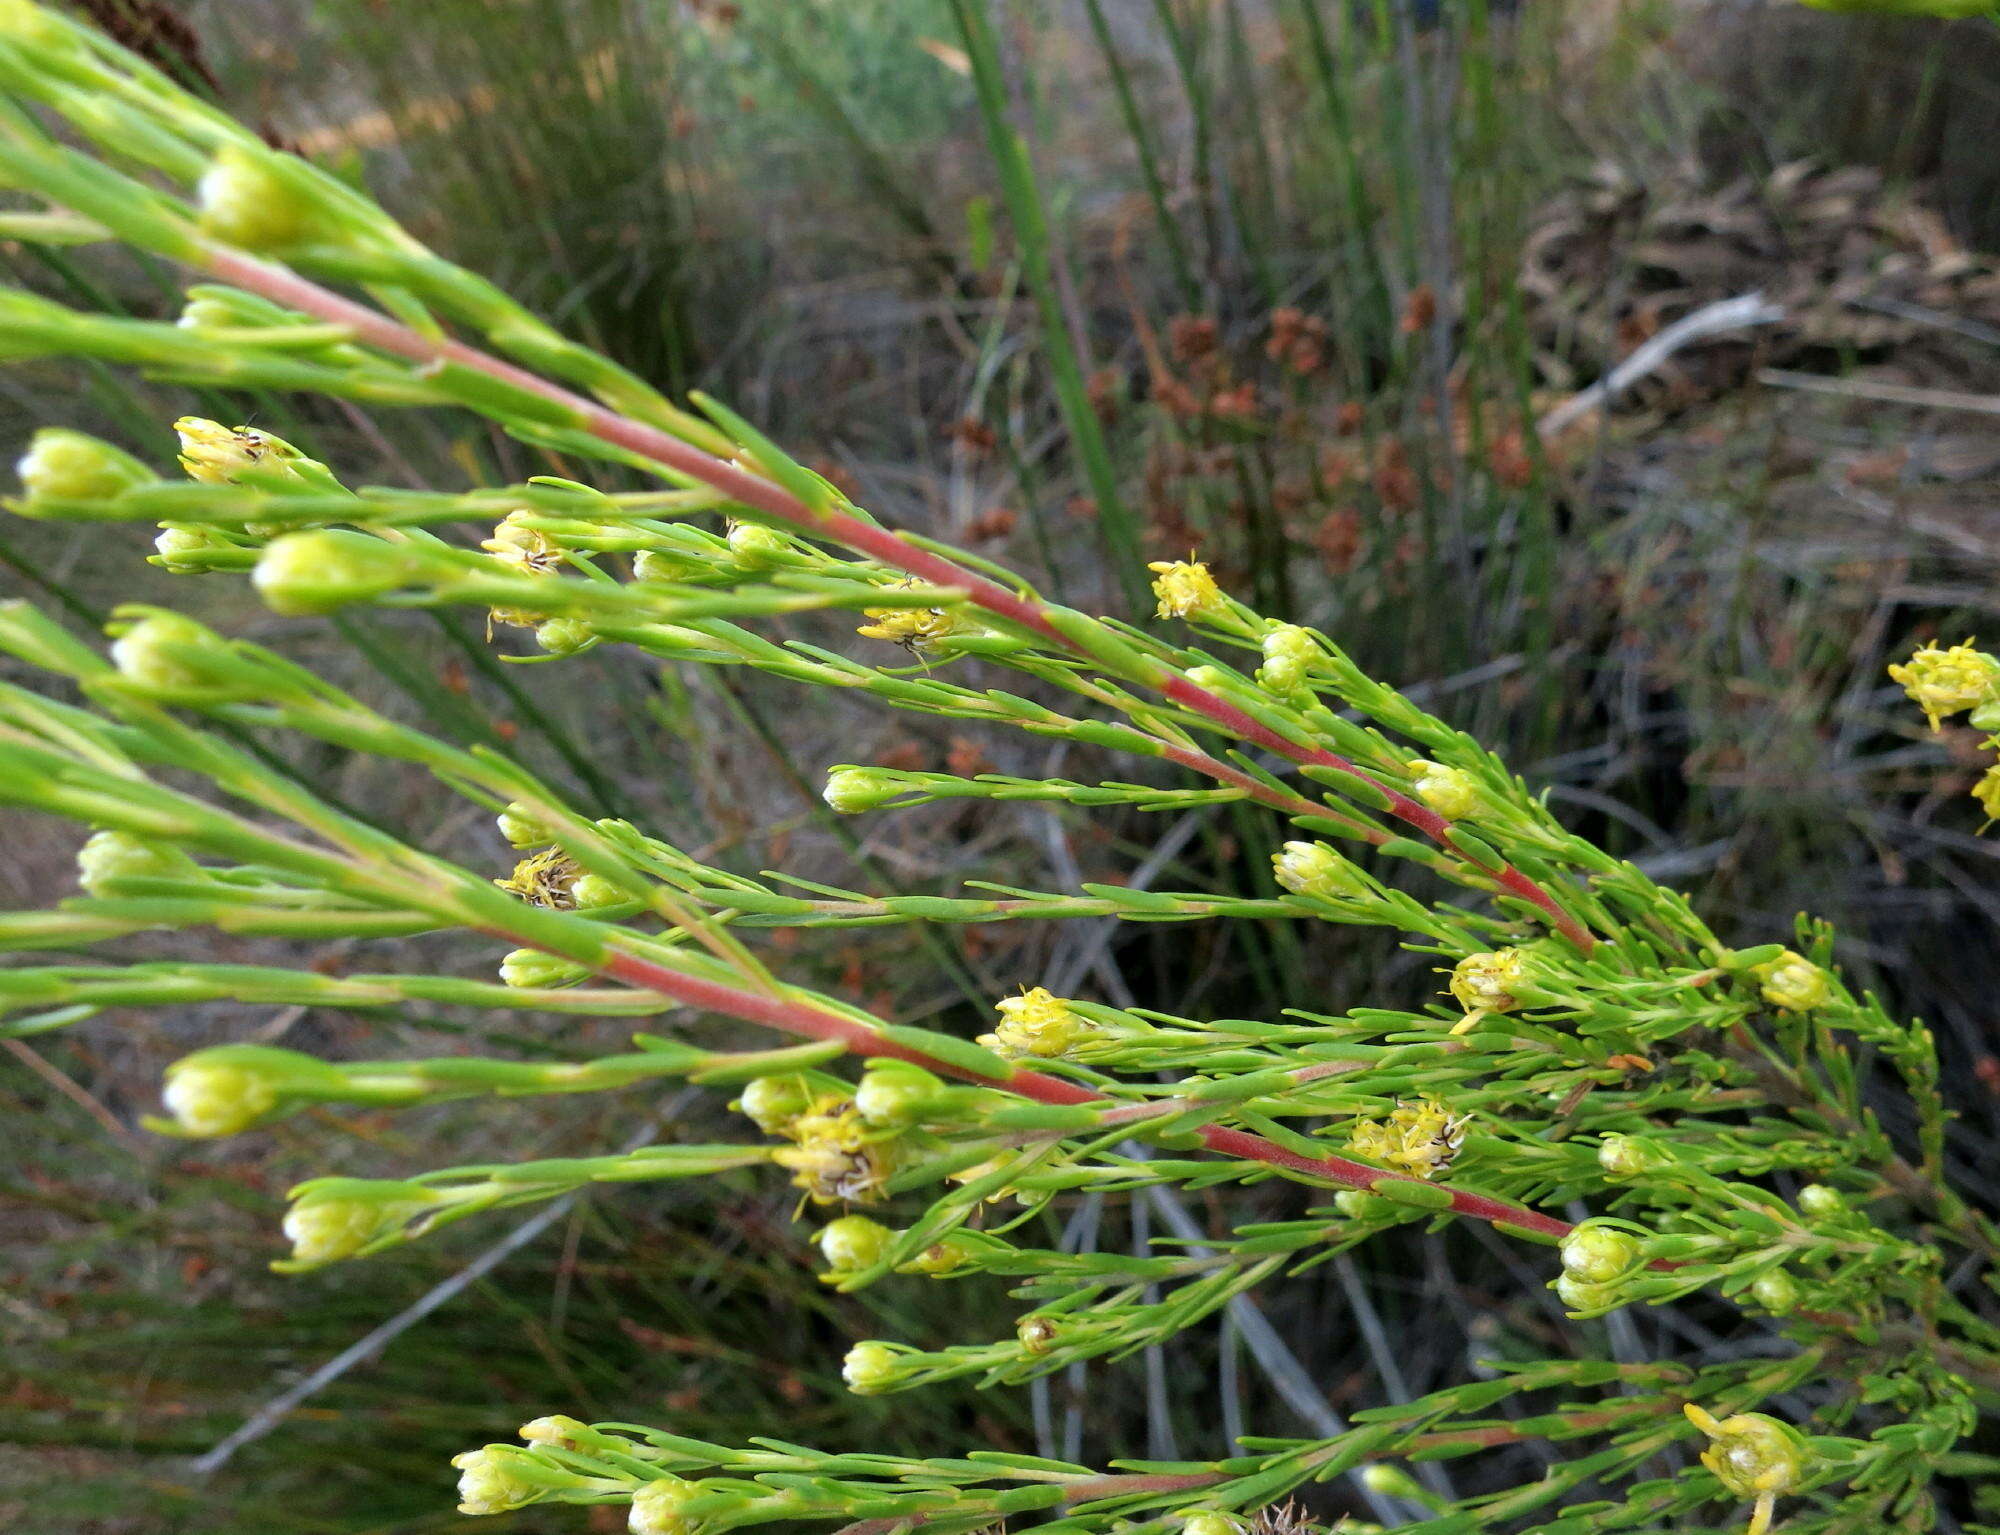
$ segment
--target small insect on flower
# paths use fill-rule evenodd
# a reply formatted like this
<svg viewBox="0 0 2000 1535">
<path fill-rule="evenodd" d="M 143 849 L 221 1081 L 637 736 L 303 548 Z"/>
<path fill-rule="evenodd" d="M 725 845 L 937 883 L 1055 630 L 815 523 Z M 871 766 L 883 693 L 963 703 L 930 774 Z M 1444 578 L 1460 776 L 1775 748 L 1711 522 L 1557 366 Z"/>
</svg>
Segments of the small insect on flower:
<svg viewBox="0 0 2000 1535">
<path fill-rule="evenodd" d="M 893 642 L 914 658 L 920 658 L 923 651 L 953 635 L 965 632 L 968 626 L 947 608 L 876 607 L 863 609 L 863 615 L 872 621 L 856 629 L 859 636 Z M 895 583 L 899 590 L 924 584 L 912 579 Z"/>
<path fill-rule="evenodd" d="M 2000 695 L 2000 658 L 1980 652 L 1970 640 L 1947 648 L 1930 645 L 1921 646 L 1907 663 L 1893 664 L 1886 669 L 1889 677 L 1900 685 L 1925 714 L 1933 730 L 1939 729 L 1941 719 L 1975 707 Z"/>
<path fill-rule="evenodd" d="M 1766 1414 L 1742 1413 L 1720 1420 L 1692 1402 L 1683 1407 L 1687 1417 L 1712 1443 L 1700 1457 L 1702 1465 L 1733 1495 L 1754 1500 L 1753 1515 L 1744 1535 L 1763 1535 L 1771 1526 L 1777 1497 L 1797 1486 L 1810 1466 L 1812 1452 L 1794 1428 Z"/>
<path fill-rule="evenodd" d="M 1155 574 L 1152 590 L 1158 602 L 1156 613 L 1161 618 L 1199 619 L 1219 616 L 1226 610 L 1226 598 L 1206 565 L 1191 558 L 1187 561 L 1151 562 L 1147 568 Z"/>
<path fill-rule="evenodd" d="M 1385 1120 L 1358 1118 L 1349 1131 L 1349 1147 L 1358 1155 L 1427 1180 L 1439 1178 L 1449 1171 L 1462 1145 L 1471 1116 L 1453 1116 L 1439 1099 L 1427 1094 L 1414 1103 L 1399 1102 Z"/>
<path fill-rule="evenodd" d="M 584 872 L 575 861 L 560 849 L 546 849 L 518 862 L 509 876 L 493 880 L 495 885 L 537 906 L 553 910 L 574 910 L 578 903 L 574 887 Z"/>
</svg>

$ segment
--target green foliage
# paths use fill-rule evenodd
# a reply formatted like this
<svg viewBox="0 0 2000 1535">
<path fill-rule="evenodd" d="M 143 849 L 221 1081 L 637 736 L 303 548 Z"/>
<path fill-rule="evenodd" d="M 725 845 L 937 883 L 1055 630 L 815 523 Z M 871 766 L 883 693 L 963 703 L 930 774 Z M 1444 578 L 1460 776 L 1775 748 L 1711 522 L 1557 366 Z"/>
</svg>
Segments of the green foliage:
<svg viewBox="0 0 2000 1535">
<path fill-rule="evenodd" d="M 0 970 L 9 1034 L 54 1030 L 108 1007 L 213 999 L 366 1011 L 418 1000 L 483 1011 L 716 1014 L 804 1041 L 745 1053 L 642 1033 L 629 1052 L 576 1061 L 339 1062 L 243 1042 L 178 1061 L 163 1092 L 175 1134 L 228 1135 L 330 1103 L 404 1109 L 464 1098 L 606 1091 L 657 1078 L 728 1087 L 765 1138 L 302 1182 L 283 1224 L 301 1271 L 405 1248 L 443 1225 L 609 1183 L 788 1174 L 806 1206 L 870 1206 L 901 1225 L 841 1215 L 820 1236 L 835 1290 L 1004 1278 L 1025 1306 L 1011 1331 L 937 1348 L 866 1339 L 846 1354 L 847 1385 L 867 1397 L 959 1380 L 1012 1385 L 1184 1336 L 1262 1284 L 1410 1228 L 1481 1222 L 1522 1249 L 1577 1323 L 1693 1296 L 1774 1346 L 1699 1360 L 1514 1358 L 1467 1384 L 1354 1412 L 1350 1426 L 1303 1441 L 1244 1436 L 1238 1454 L 1088 1466 L 1036 1456 L 825 1453 L 762 1434 L 733 1447 L 632 1425 L 547 1416 L 457 1460 L 468 1515 L 549 1503 L 625 1505 L 634 1535 L 681 1535 L 791 1519 L 971 1530 L 1034 1514 L 1064 1531 L 1270 1528 L 1291 1491 L 1356 1472 L 1367 1496 L 1421 1506 L 1416 1531 L 1687 1529 L 1724 1511 L 1804 1533 L 1928 1527 L 1941 1474 L 1985 1467 L 1962 1448 L 2000 1386 L 2000 1329 L 1961 1283 L 2000 1257 L 2000 1229 L 1949 1178 L 1935 1042 L 1842 977 L 1827 927 L 1803 918 L 1793 942 L 1726 943 L 1687 899 L 1573 830 L 1479 741 L 1362 670 L 1332 637 L 1235 601 L 1199 561 L 1160 562 L 1151 588 L 1176 637 L 1054 603 L 999 566 L 886 527 L 731 411 L 697 395 L 698 416 L 435 253 L 343 181 L 277 151 L 84 28 L 17 0 L 0 9 L 0 180 L 37 203 L 15 233 L 122 242 L 204 278 L 181 325 L 96 312 L 17 291 L 0 298 L 0 352 L 15 360 L 83 356 L 173 381 L 472 412 L 535 450 L 608 469 L 606 490 L 566 476 L 462 493 L 345 485 L 333 467 L 262 431 L 182 420 L 184 484 L 75 432 L 30 447 L 17 512 L 54 520 L 158 522 L 168 571 L 238 573 L 281 616 L 459 607 L 533 634 L 545 661 L 584 672 L 618 651 L 859 694 L 888 707 L 1139 759 L 1098 782 L 834 766 L 828 803 L 845 814 L 940 798 L 1036 799 L 1148 811 L 1221 803 L 1268 810 L 1291 831 L 1258 898 L 1107 882 L 929 897 L 735 873 L 622 817 L 596 815 L 503 753 L 414 728 L 280 654 L 162 607 L 122 608 L 106 655 L 25 604 L 0 613 L 0 645 L 37 683 L 0 685 L 0 800 L 95 828 L 79 854 L 82 896 L 0 918 L 0 944 L 91 959 Z M 763 930 L 1082 918 L 1381 927 L 1440 973 L 1424 1005 L 1329 1007 L 1313 992 L 1276 1018 L 1215 1020 L 1028 989 L 974 1042 L 778 976 Z M 410 768 L 487 815 L 525 856 L 509 871 L 471 867 L 341 807 L 246 742 L 301 741 Z M 156 931 L 328 940 L 432 934 L 453 964 L 390 975 L 118 957 L 98 947 Z M 1041 1214 L 1074 1196 L 1219 1191 L 1211 1230 L 1125 1254 L 1037 1245 Z M 2000 663 L 1964 647 L 1921 654 L 1901 679 L 1928 713 L 1992 714 Z M 1544 1473 L 1446 1497 L 1382 1462 L 1455 1460 L 1526 1442 L 1549 1449 Z M 1284 1220 L 1231 1214 L 1238 1188 L 1296 1185 Z M 1004 128 L 987 37 L 969 26 L 991 131 Z M 1019 221 L 1034 194 L 1017 154 L 1007 188 Z M 457 973 L 479 948 L 495 950 L 493 981 Z"/>
</svg>

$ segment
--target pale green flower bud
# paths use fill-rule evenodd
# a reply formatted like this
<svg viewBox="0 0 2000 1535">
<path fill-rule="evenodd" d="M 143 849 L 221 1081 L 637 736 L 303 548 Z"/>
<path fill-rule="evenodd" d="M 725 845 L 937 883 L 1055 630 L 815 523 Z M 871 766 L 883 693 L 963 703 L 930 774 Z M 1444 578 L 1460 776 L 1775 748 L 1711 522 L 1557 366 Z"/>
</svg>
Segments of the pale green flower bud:
<svg viewBox="0 0 2000 1535">
<path fill-rule="evenodd" d="M 1635 1177 L 1653 1167 L 1656 1159 L 1643 1142 L 1625 1134 L 1609 1133 L 1603 1137 L 1598 1150 L 1598 1164 L 1607 1177 L 1620 1179 Z"/>
<path fill-rule="evenodd" d="M 1362 1469 L 1361 1478 L 1367 1489 L 1386 1496 L 1420 1500 L 1427 1495 L 1424 1490 L 1408 1472 L 1399 1467 L 1376 1462 Z"/>
<path fill-rule="evenodd" d="M 1339 1212 L 1351 1219 L 1361 1219 L 1370 1217 L 1385 1208 L 1386 1202 L 1368 1191 L 1360 1189 L 1342 1189 L 1334 1195 L 1334 1203 Z"/>
<path fill-rule="evenodd" d="M 817 1234 L 816 1240 L 829 1267 L 829 1277 L 837 1277 L 869 1268 L 878 1262 L 896 1238 L 897 1233 L 877 1222 L 863 1216 L 849 1215 L 831 1222 Z"/>
<path fill-rule="evenodd" d="M 124 628 L 110 647 L 110 659 L 125 678 L 149 691 L 170 697 L 211 694 L 216 690 L 213 676 L 200 665 L 203 653 L 214 653 L 224 648 L 221 639 L 198 622 L 175 613 L 156 611 Z"/>
<path fill-rule="evenodd" d="M 1809 1184 L 1800 1189 L 1797 1199 L 1798 1208 L 1807 1215 L 1817 1218 L 1831 1218 L 1844 1214 L 1847 1208 L 1846 1201 L 1838 1190 L 1823 1184 Z"/>
<path fill-rule="evenodd" d="M 202 231 L 227 244 L 255 252 L 276 252 L 328 237 L 322 209 L 300 186 L 278 168 L 283 164 L 275 153 L 229 142 L 221 147 L 197 183 L 195 194 Z"/>
<path fill-rule="evenodd" d="M 420 1185 L 406 1183 L 387 1185 L 358 1179 L 328 1178 L 313 1180 L 294 1189 L 294 1202 L 283 1219 L 282 1230 L 293 1245 L 292 1263 L 317 1264 L 352 1257 L 379 1238 L 400 1230 L 412 1215 L 440 1198 Z"/>
<path fill-rule="evenodd" d="M 115 887 L 120 880 L 135 879 L 193 880 L 201 877 L 200 867 L 180 849 L 153 842 L 119 831 L 106 830 L 94 833 L 78 851 L 76 859 L 80 887 L 88 894 L 98 896 L 116 894 Z"/>
<path fill-rule="evenodd" d="M 639 552 L 633 559 L 633 575 L 635 580 L 642 582 L 682 582 L 693 576 L 706 573 L 709 567 L 701 562 L 681 555 L 659 551 L 648 550 Z"/>
<path fill-rule="evenodd" d="M 784 1135 L 796 1120 L 812 1106 L 813 1096 L 806 1082 L 796 1076 L 770 1076 L 753 1079 L 745 1085 L 740 1095 L 730 1106 L 750 1118 L 765 1134 Z"/>
<path fill-rule="evenodd" d="M 586 977 L 590 973 L 586 968 L 571 961 L 533 949 L 516 949 L 504 956 L 499 967 L 499 979 L 509 987 L 533 989 L 558 988 L 570 985 Z"/>
<path fill-rule="evenodd" d="M 1058 1327 L 1054 1320 L 1046 1316 L 1031 1314 L 1021 1319 L 1017 1326 L 1017 1338 L 1023 1351 L 1031 1355 L 1039 1355 L 1048 1352 L 1055 1344 L 1058 1338 Z"/>
<path fill-rule="evenodd" d="M 1288 695 L 1298 690 L 1308 679 L 1312 664 L 1322 653 L 1308 630 L 1292 625 L 1278 625 L 1265 635 L 1261 647 L 1264 659 L 1256 674 L 1259 685 L 1277 695 Z"/>
<path fill-rule="evenodd" d="M 1242 1526 L 1225 1514 L 1208 1509 L 1187 1514 L 1183 1519 L 1180 1535 L 1242 1535 Z"/>
<path fill-rule="evenodd" d="M 519 1474 L 519 1462 L 525 1458 L 524 1453 L 509 1447 L 490 1446 L 482 1449 L 460 1453 L 450 1464 L 461 1472 L 458 1483 L 458 1512 L 468 1515 L 489 1515 L 502 1513 L 535 1501 L 542 1489 L 536 1482 L 525 1479 Z"/>
<path fill-rule="evenodd" d="M 1426 806 L 1449 821 L 1471 816 L 1480 806 L 1482 795 L 1476 780 L 1463 770 L 1418 758 L 1406 764 L 1413 775 L 1410 791 Z"/>
<path fill-rule="evenodd" d="M 1292 894 L 1331 900 L 1366 896 L 1369 889 L 1360 871 L 1352 862 L 1324 843 L 1288 840 L 1272 858 L 1273 872 L 1278 884 Z"/>
<path fill-rule="evenodd" d="M 649 1482 L 634 1492 L 628 1515 L 628 1535 L 691 1535 L 692 1527 L 682 1512 L 688 1502 L 701 1495 L 700 1484 L 669 1475 Z"/>
<path fill-rule="evenodd" d="M 1571 1312 L 1581 1314 L 1597 1313 L 1615 1308 L 1619 1302 L 1615 1287 L 1582 1280 L 1567 1272 L 1559 1276 L 1554 1285 L 1557 1294 Z"/>
<path fill-rule="evenodd" d="M 1767 1003 L 1789 1012 L 1804 1012 L 1823 1006 L 1834 998 L 1829 978 L 1823 969 L 1801 955 L 1786 949 L 1775 961 L 1754 967 L 1753 972 L 1760 982 L 1760 994 Z"/>
<path fill-rule="evenodd" d="M 856 1087 L 853 1099 L 855 1110 L 871 1125 L 886 1128 L 905 1128 L 918 1122 L 939 1100 L 939 1095 L 948 1090 L 945 1083 L 932 1073 L 913 1063 L 879 1059 L 868 1066 Z"/>
<path fill-rule="evenodd" d="M 317 614 L 372 600 L 404 584 L 412 575 L 411 555 L 381 539 L 349 530 L 319 529 L 281 535 L 264 548 L 251 575 L 252 583 L 272 611 L 287 615 Z"/>
<path fill-rule="evenodd" d="M 955 1233 L 943 1238 L 925 1249 L 913 1259 L 897 1268 L 899 1272 L 915 1272 L 935 1277 L 952 1272 L 963 1266 L 971 1255 L 966 1249 L 960 1236 Z"/>
<path fill-rule="evenodd" d="M 578 1419 L 564 1415 L 552 1415 L 534 1419 L 520 1427 L 519 1436 L 530 1444 L 547 1445 L 558 1448 L 573 1448 L 585 1440 L 600 1437 Z"/>
<path fill-rule="evenodd" d="M 509 804 L 496 819 L 497 829 L 510 846 L 521 850 L 548 844 L 554 840 L 552 832 L 548 825 L 539 819 L 535 811 L 523 802 L 516 801 Z"/>
<path fill-rule="evenodd" d="M 162 1101 L 180 1129 L 188 1134 L 199 1136 L 227 1136 L 249 1129 L 274 1111 L 281 1102 L 280 1089 L 271 1072 L 252 1062 L 212 1057 L 198 1052 L 167 1067 Z"/>
<path fill-rule="evenodd" d="M 867 1340 L 855 1344 L 844 1357 L 842 1370 L 843 1378 L 851 1392 L 860 1395 L 880 1394 L 895 1384 L 900 1374 L 902 1352 L 893 1345 L 881 1341 Z"/>
<path fill-rule="evenodd" d="M 837 813 L 845 815 L 861 813 L 877 808 L 910 791 L 910 784 L 885 770 L 856 766 L 844 766 L 834 769 L 829 775 L 823 794 L 824 802 Z"/>
<path fill-rule="evenodd" d="M 1212 692 L 1225 692 L 1235 679 L 1228 673 L 1217 667 L 1210 665 L 1198 665 L 1187 670 L 1186 675 L 1188 681 Z"/>
<path fill-rule="evenodd" d="M 586 620 L 572 617 L 559 617 L 539 623 L 535 629 L 535 638 L 538 645 L 549 654 L 564 656 L 576 654 L 593 644 L 597 637 L 594 630 Z"/>
<path fill-rule="evenodd" d="M 32 517 L 45 502 L 99 503 L 112 500 L 128 489 L 153 482 L 158 477 L 141 462 L 107 443 L 83 433 L 64 428 L 51 427 L 38 429 L 16 467 L 25 494 L 14 509 Z"/>
<path fill-rule="evenodd" d="M 629 902 L 632 898 L 626 891 L 604 877 L 589 872 L 576 877 L 569 886 L 569 893 L 576 909 L 586 910 Z"/>
<path fill-rule="evenodd" d="M 783 533 L 760 524 L 739 521 L 729 524 L 726 537 L 732 555 L 738 564 L 749 569 L 765 569 L 784 563 L 792 553 L 791 544 Z"/>
<path fill-rule="evenodd" d="M 194 556 L 238 548 L 230 540 L 208 527 L 164 524 L 154 543 L 156 562 L 173 574 L 200 573 L 210 567 Z"/>
<path fill-rule="evenodd" d="M 1639 1239 L 1624 1230 L 1595 1221 L 1585 1221 L 1574 1227 L 1560 1242 L 1560 1257 L 1565 1273 L 1580 1282 L 1601 1285 L 1617 1279 L 1635 1269 L 1643 1258 L 1643 1248 Z"/>
<path fill-rule="evenodd" d="M 1752 1296 L 1758 1304 L 1775 1315 L 1782 1315 L 1789 1312 L 1797 1305 L 1799 1297 L 1798 1285 L 1788 1273 L 1780 1267 L 1761 1273 L 1750 1287 Z"/>
</svg>

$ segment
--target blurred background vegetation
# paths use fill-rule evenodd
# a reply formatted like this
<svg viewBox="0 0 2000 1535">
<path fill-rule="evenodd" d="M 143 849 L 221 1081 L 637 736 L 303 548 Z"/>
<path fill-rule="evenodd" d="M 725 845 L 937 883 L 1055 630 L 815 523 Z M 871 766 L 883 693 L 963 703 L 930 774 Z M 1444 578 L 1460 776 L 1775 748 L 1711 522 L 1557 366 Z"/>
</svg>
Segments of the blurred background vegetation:
<svg viewBox="0 0 2000 1535">
<path fill-rule="evenodd" d="M 1777 5 L 1574 0 L 1503 10 L 1476 0 L 90 0 L 101 22 L 286 145 L 364 181 L 422 237 L 658 382 L 716 392 L 879 514 L 1012 563 L 1067 601 L 1130 613 L 1137 560 L 1199 551 L 1237 592 L 1335 634 L 1360 660 L 1498 746 L 1579 825 L 1683 884 L 1746 943 L 1782 938 L 1805 905 L 1844 924 L 1847 961 L 1937 1026 L 1961 1115 L 1956 1174 L 1988 1199 L 1999 1096 L 1995 850 L 1977 837 L 1967 741 L 1926 736 L 1881 673 L 1918 636 L 1990 631 L 2000 594 L 2000 28 L 1833 17 Z M 472 1050 L 574 1058 L 623 1046 L 617 1021 L 370 1018 L 205 1007 L 0 1042 L 0 1520 L 18 1532 L 418 1532 L 451 1528 L 449 1455 L 546 1411 L 850 1447 L 1213 1454 L 1240 1427 L 1292 1433 L 1301 1388 L 1338 1411 L 1439 1384 L 1518 1339 L 1628 1351 L 1703 1341 L 1698 1308 L 1571 1328 L 1545 1303 L 1490 1294 L 1478 1275 L 1517 1261 L 1479 1232 L 1330 1264 L 1268 1299 L 1303 1373 L 1277 1380 L 1233 1331 L 1024 1395 L 864 1402 L 839 1391 L 836 1362 L 853 1337 L 935 1338 L 1000 1295 L 895 1283 L 849 1298 L 821 1292 L 787 1195 L 765 1181 L 597 1197 L 570 1208 L 211 1473 L 189 1467 L 265 1402 L 476 1262 L 513 1227 L 475 1224 L 371 1263 L 276 1280 L 278 1195 L 302 1176 L 547 1155 L 718 1126 L 722 1104 L 627 1093 L 398 1117 L 321 1113 L 221 1145 L 164 1142 L 136 1128 L 168 1060 L 217 1039 L 262 1039 L 347 1058 Z M 118 600 L 166 600 L 288 650 L 453 739 L 509 746 L 603 813 L 629 814 L 718 863 L 787 869 L 860 889 L 948 890 L 965 877 L 1263 887 L 1272 832 L 1251 808 L 1141 824 L 976 803 L 831 825 L 815 794 L 832 761 L 1080 777 L 1099 766 L 720 674 L 674 674 L 608 651 L 554 667 L 515 665 L 517 639 L 415 611 L 307 626 L 271 620 L 229 578 L 167 578 L 135 529 L 6 524 L 0 581 L 88 622 Z M 985 1002 L 1024 983 L 1223 1016 L 1413 997 L 1433 985 L 1420 963 L 1367 933 L 1234 925 L 1050 932 L 1006 927 L 798 942 L 799 971 L 909 1019 L 975 1030 Z M 178 413 L 255 420 L 362 482 L 458 486 L 568 470 L 462 420 L 164 389 L 85 366 L 0 373 L 0 444 L 51 421 L 96 430 L 163 464 Z M 304 749 L 296 765 L 339 799 L 501 873 L 499 839 L 428 785 Z M 1784 322 L 1697 346 L 1559 435 L 1535 423 L 1678 317 L 1755 289 L 1786 307 Z M 177 306 L 172 275 L 130 259 L 1 248 L 17 282 L 152 314 Z M 7 826 L 7 901 L 39 905 L 71 889 L 70 839 L 27 822 Z M 1145 1241 L 1144 1214 L 1085 1205 L 1056 1215 L 1072 1243 Z M 597 1530 L 582 1510 L 528 1509 L 487 1529 Z M 442 954 L 424 961 L 478 973 L 497 956 Z"/>
</svg>

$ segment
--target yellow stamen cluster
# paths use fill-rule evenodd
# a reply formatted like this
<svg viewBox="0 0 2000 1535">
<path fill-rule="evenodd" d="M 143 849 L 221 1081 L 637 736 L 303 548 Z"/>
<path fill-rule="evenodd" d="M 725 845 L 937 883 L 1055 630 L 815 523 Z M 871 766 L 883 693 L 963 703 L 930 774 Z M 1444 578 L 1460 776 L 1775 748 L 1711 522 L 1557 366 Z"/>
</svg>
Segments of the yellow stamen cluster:
<svg viewBox="0 0 2000 1535">
<path fill-rule="evenodd" d="M 816 1203 L 880 1201 L 883 1184 L 897 1165 L 895 1134 L 871 1125 L 862 1117 L 851 1098 L 829 1096 L 820 1099 L 790 1122 L 784 1132 L 794 1144 L 774 1151 L 773 1160 L 793 1173 L 792 1182 Z"/>
<path fill-rule="evenodd" d="M 1467 1011 L 1467 1023 L 1488 1014 L 1509 1012 L 1521 1005 L 1517 994 L 1527 977 L 1520 950 L 1510 948 L 1466 956 L 1454 966 L 1448 985 L 1451 994 Z"/>
<path fill-rule="evenodd" d="M 1902 685 L 1910 698 L 1922 709 L 1935 731 L 1942 719 L 2000 698 L 2000 658 L 1978 651 L 1970 641 L 1946 648 L 1927 645 L 1918 649 L 1907 663 L 1889 665 L 1887 672 L 1891 679 Z"/>
<path fill-rule="evenodd" d="M 1777 1496 L 1799 1485 L 1810 1465 L 1811 1452 L 1799 1434 L 1784 1422 L 1764 1414 L 1742 1413 L 1720 1420 L 1691 1402 L 1683 1408 L 1688 1419 L 1712 1441 L 1701 1457 L 1701 1463 L 1733 1495 L 1754 1500 L 1753 1515 L 1745 1535 L 1764 1535 L 1771 1525 Z"/>
<path fill-rule="evenodd" d="M 531 513 L 518 509 L 502 520 L 480 546 L 501 562 L 522 574 L 534 576 L 553 576 L 563 565 L 563 554 L 559 545 L 543 531 L 529 525 L 525 520 Z M 545 623 L 548 614 L 525 609 L 495 608 L 489 611 L 489 621 L 513 627 L 532 627 Z"/>
<path fill-rule="evenodd" d="M 1795 952 L 1787 950 L 1774 960 L 1754 967 L 1753 972 L 1760 982 L 1760 993 L 1765 1001 L 1788 1012 L 1805 1012 L 1825 1005 L 1833 996 L 1829 978 L 1822 968 Z"/>
<path fill-rule="evenodd" d="M 1363 1158 L 1430 1180 L 1447 1173 L 1463 1142 L 1469 1116 L 1453 1116 L 1439 1099 L 1426 1094 L 1414 1103 L 1399 1103 L 1384 1120 L 1357 1119 L 1349 1131 L 1349 1148 Z"/>
<path fill-rule="evenodd" d="M 1971 791 L 1972 795 L 1981 806 L 1987 817 L 1981 831 L 2000 820 L 2000 762 L 1989 768 Z"/>
<path fill-rule="evenodd" d="M 1162 618 L 1198 619 L 1218 616 L 1226 610 L 1226 599 L 1206 565 L 1198 561 L 1151 562 L 1147 568 L 1155 573 L 1152 590 L 1158 602 L 1157 615 Z"/>
<path fill-rule="evenodd" d="M 573 859 L 558 849 L 549 848 L 519 861 L 510 875 L 493 881 L 497 886 L 538 906 L 554 910 L 572 910 L 578 905 L 574 888 L 583 871 Z"/>
<path fill-rule="evenodd" d="M 1042 987 L 1035 987 L 1016 997 L 1002 998 L 995 1006 L 1002 1020 L 994 1032 L 979 1037 L 979 1043 L 1003 1055 L 1051 1058 L 1066 1055 L 1097 1033 L 1094 1026 L 1071 1010 L 1069 1004 Z"/>
<path fill-rule="evenodd" d="M 862 611 L 871 622 L 858 628 L 857 633 L 863 637 L 891 642 L 913 652 L 935 644 L 952 635 L 963 632 L 964 624 L 945 608 L 867 608 Z"/>
</svg>

